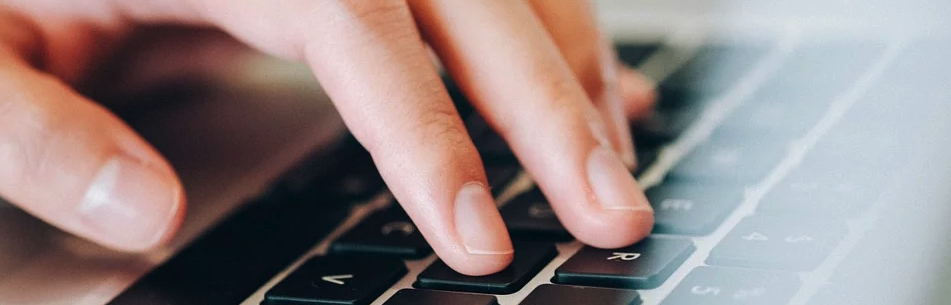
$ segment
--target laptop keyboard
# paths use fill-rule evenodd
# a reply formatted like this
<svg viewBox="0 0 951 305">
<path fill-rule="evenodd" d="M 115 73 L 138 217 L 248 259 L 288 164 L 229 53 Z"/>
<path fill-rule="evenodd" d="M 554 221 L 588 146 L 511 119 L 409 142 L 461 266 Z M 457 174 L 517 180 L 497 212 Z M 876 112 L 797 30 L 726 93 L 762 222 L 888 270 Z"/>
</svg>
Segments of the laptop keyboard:
<svg viewBox="0 0 951 305">
<path fill-rule="evenodd" d="M 862 136 L 871 123 L 862 112 L 861 99 L 849 111 L 848 92 L 885 57 L 886 45 L 801 43 L 789 47 L 777 43 L 753 45 L 712 45 L 697 47 L 693 56 L 660 83 L 657 113 L 632 127 L 641 165 L 635 174 L 648 182 L 647 194 L 657 214 L 652 236 L 628 248 L 605 250 L 581 245 L 561 226 L 541 192 L 530 185 L 507 196 L 500 210 L 513 236 L 516 252 L 512 265 L 496 275 L 473 277 L 458 274 L 432 255 L 431 249 L 395 201 L 366 215 L 319 251 L 282 279 L 267 284 L 258 277 L 256 297 L 239 299 L 246 304 L 279 305 L 302 304 L 473 304 L 549 304 L 786 304 L 793 300 L 803 284 L 798 272 L 809 272 L 819 267 L 849 232 L 846 220 L 861 216 L 873 208 L 883 188 L 894 176 L 886 160 L 898 158 L 899 139 Z M 484 159 L 492 191 L 498 196 L 523 179 L 519 164 L 500 137 L 492 132 L 450 84 L 451 92 Z M 312 175 L 284 181 L 274 189 L 278 201 L 332 192 L 333 202 L 357 202 L 378 196 L 385 188 L 367 158 L 362 163 L 347 168 L 345 178 L 328 181 L 321 190 L 310 190 Z M 628 44 L 619 46 L 619 56 L 633 66 L 665 57 L 662 53 L 677 47 L 658 44 Z M 178 268 L 165 264 L 111 304 L 143 304 L 127 294 L 147 295 L 149 279 Z M 755 87 L 743 89 L 744 80 L 757 73 L 764 73 Z M 816 71 L 826 72 L 804 85 L 802 74 Z M 700 120 L 715 121 L 707 131 L 696 131 Z M 175 304 L 235 304 L 218 300 L 197 303 L 186 300 Z M 756 72 L 778 58 L 777 70 Z M 193 261 L 198 254 L 187 251 L 176 259 Z M 270 238 L 295 239 L 291 231 Z M 812 295 L 799 296 L 797 303 L 808 303 Z M 829 72 L 825 65 L 833 60 L 838 70 Z M 682 137 L 694 137 L 694 145 L 685 145 Z M 281 257 L 282 266 L 293 265 L 286 257 Z M 256 245 L 234 244 L 242 249 Z M 200 240 L 192 248 L 209 242 Z M 281 273 L 271 268 L 271 276 Z"/>
</svg>

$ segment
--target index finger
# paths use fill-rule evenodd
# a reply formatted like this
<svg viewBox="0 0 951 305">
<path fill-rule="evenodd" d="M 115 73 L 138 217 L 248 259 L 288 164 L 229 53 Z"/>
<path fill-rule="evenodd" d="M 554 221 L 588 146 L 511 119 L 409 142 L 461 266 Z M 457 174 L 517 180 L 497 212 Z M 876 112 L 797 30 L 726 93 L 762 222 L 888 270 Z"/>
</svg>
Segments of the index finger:
<svg viewBox="0 0 951 305">
<path fill-rule="evenodd" d="M 232 2 L 202 11 L 225 28 L 267 50 L 306 61 L 330 96 L 351 132 L 370 152 L 387 185 L 438 255 L 455 270 L 470 275 L 484 275 L 502 270 L 512 260 L 513 248 L 506 229 L 490 192 L 480 158 L 430 59 L 414 23 L 408 7 L 403 1 L 283 1 L 276 4 L 269 0 Z M 219 1 L 205 0 L 196 2 L 208 5 Z"/>
</svg>

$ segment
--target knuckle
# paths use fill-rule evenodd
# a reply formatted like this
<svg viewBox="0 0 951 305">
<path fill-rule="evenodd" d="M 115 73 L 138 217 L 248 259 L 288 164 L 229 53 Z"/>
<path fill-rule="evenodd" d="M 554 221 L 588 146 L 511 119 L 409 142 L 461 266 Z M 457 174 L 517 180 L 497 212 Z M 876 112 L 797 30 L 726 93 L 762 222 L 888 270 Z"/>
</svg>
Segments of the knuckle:
<svg viewBox="0 0 951 305">
<path fill-rule="evenodd" d="M 408 8 L 405 0 L 376 0 L 372 1 L 358 0 L 340 0 L 340 3 L 346 12 L 350 13 L 352 19 L 372 23 L 379 22 L 385 22 L 403 17 L 408 13 Z"/>
<path fill-rule="evenodd" d="M 472 145 L 467 132 L 463 126 L 459 117 L 455 110 L 449 107 L 437 107 L 430 111 L 423 113 L 418 121 L 418 125 L 416 129 L 420 132 L 421 140 L 433 143 L 442 147 L 454 148 L 467 147 Z"/>
<path fill-rule="evenodd" d="M 313 36 L 313 23 L 297 27 L 296 36 L 290 39 L 298 44 L 294 47 L 300 56 L 306 56 L 311 48 L 324 49 L 328 44 L 340 48 L 355 48 L 376 47 L 391 42 L 419 41 L 418 35 L 412 21 L 412 16 L 408 6 L 404 0 L 376 0 L 372 1 L 356 0 L 334 0 L 324 3 L 320 8 L 314 10 L 321 10 L 323 18 L 316 27 L 321 28 L 330 35 Z"/>
<path fill-rule="evenodd" d="M 579 90 L 579 85 L 574 79 L 566 78 L 558 78 L 550 81 L 546 88 L 546 95 L 550 103 L 550 111 L 559 118 L 567 118 L 578 117 L 582 112 L 581 110 L 584 102 L 586 102 L 586 97 Z"/>
</svg>

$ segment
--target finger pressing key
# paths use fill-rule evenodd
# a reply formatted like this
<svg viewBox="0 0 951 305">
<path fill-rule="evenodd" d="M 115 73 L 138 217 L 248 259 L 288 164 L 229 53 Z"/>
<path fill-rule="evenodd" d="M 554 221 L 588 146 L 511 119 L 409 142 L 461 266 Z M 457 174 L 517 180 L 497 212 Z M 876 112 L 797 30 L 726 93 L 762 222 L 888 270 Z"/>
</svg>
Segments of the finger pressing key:
<svg viewBox="0 0 951 305">
<path fill-rule="evenodd" d="M 580 240 L 598 247 L 622 247 L 633 243 L 649 234 L 653 219 L 650 206 L 619 155 L 614 150 L 604 121 L 528 4 L 523 1 L 490 0 L 484 1 L 460 1 L 412 0 L 410 4 L 426 38 L 442 58 L 452 76 L 483 115 L 506 139 L 550 201 L 560 220 Z"/>
<path fill-rule="evenodd" d="M 236 35 L 276 54 L 301 57 L 309 64 L 334 103 L 352 133 L 370 152 L 389 188 L 438 255 L 458 272 L 470 275 L 483 275 L 500 271 L 508 265 L 513 255 L 512 245 L 487 184 L 482 162 L 430 59 L 406 3 L 399 1 L 282 1 L 279 5 L 267 0 L 245 1 L 214 5 L 219 0 L 193 0 L 202 4 L 201 12 Z M 253 24 L 245 22 L 249 18 L 261 21 Z"/>
</svg>

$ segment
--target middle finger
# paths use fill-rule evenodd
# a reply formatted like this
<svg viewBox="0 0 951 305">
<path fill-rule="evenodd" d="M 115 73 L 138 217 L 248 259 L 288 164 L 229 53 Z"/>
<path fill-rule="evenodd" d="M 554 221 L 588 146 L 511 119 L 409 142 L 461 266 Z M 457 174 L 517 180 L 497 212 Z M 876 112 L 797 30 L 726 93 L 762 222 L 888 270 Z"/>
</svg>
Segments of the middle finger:
<svg viewBox="0 0 951 305">
<path fill-rule="evenodd" d="M 424 35 L 442 59 L 451 75 L 489 123 L 501 133 L 551 202 L 562 223 L 580 240 L 593 246 L 609 248 L 626 246 L 648 235 L 653 221 L 652 211 L 642 192 L 612 146 L 604 122 L 529 5 L 523 1 L 496 0 L 466 1 L 411 0 L 410 5 Z"/>
</svg>

